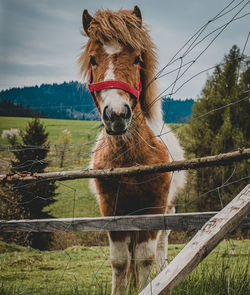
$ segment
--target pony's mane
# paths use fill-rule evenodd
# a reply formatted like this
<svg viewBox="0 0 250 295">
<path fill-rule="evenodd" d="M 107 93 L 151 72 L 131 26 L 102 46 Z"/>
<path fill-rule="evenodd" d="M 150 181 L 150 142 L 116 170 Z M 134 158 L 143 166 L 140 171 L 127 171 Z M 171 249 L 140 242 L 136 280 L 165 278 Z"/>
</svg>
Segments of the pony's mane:
<svg viewBox="0 0 250 295">
<path fill-rule="evenodd" d="M 144 87 L 142 92 L 143 98 L 141 102 L 142 109 L 146 116 L 148 118 L 152 120 L 161 120 L 161 104 L 159 100 L 155 101 L 157 93 L 157 87 L 155 81 L 150 83 L 154 78 L 157 64 L 156 53 L 156 48 L 149 35 L 149 31 L 144 23 L 143 24 L 131 10 L 124 10 L 114 11 L 106 9 L 108 10 L 98 10 L 94 16 L 93 20 L 92 20 L 88 30 L 89 34 L 89 40 L 83 47 L 83 51 L 79 59 L 80 67 L 80 72 L 83 77 L 86 77 L 89 69 L 89 61 L 88 50 L 91 45 L 91 41 L 104 43 L 109 42 L 117 42 L 122 45 L 135 49 L 139 49 L 141 51 L 143 60 L 142 73 L 142 83 Z M 85 36 L 87 34 L 81 33 Z"/>
</svg>

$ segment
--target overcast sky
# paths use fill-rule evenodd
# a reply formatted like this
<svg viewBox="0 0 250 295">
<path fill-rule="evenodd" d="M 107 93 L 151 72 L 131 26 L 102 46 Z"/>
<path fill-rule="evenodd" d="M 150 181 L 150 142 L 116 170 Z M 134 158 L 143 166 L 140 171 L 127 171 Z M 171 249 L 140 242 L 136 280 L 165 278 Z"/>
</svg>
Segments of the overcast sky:
<svg viewBox="0 0 250 295">
<path fill-rule="evenodd" d="M 179 59 L 165 70 L 166 73 L 197 58 L 201 54 L 197 60 L 177 82 L 174 88 L 170 86 L 176 79 L 176 74 L 182 75 L 187 66 L 180 72 L 176 71 L 159 79 L 161 91 L 167 88 L 166 95 L 172 92 L 177 92 L 172 96 L 177 99 L 183 99 L 187 97 L 196 98 L 204 85 L 208 72 L 198 76 L 181 86 L 184 83 L 194 75 L 222 61 L 224 54 L 228 52 L 232 45 L 236 44 L 242 49 L 246 41 L 249 30 L 249 18 L 250 6 L 248 0 L 229 1 L 221 0 L 141 0 L 134 1 L 128 0 L 119 1 L 109 0 L 39 0 L 0 0 L 0 89 L 6 89 L 10 87 L 37 85 L 44 83 L 60 83 L 64 81 L 80 80 L 77 61 L 81 47 L 86 40 L 80 35 L 81 25 L 81 16 L 83 9 L 87 9 L 92 15 L 97 9 L 106 8 L 116 10 L 121 8 L 132 9 L 134 5 L 138 5 L 142 12 L 143 20 L 149 27 L 153 40 L 158 48 L 159 70 L 168 63 L 176 53 L 196 31 L 217 15 L 227 4 L 232 3 L 223 13 L 231 11 L 209 24 L 206 29 L 199 37 L 196 42 L 200 41 L 208 34 L 216 29 L 218 29 L 195 47 L 184 59 Z M 250 45 L 248 41 L 244 54 L 250 55 Z M 236 15 L 237 19 L 226 26 L 219 28 L 229 22 Z M 208 45 L 224 27 L 224 29 L 209 47 Z M 181 51 L 176 57 L 181 57 L 185 51 Z"/>
</svg>

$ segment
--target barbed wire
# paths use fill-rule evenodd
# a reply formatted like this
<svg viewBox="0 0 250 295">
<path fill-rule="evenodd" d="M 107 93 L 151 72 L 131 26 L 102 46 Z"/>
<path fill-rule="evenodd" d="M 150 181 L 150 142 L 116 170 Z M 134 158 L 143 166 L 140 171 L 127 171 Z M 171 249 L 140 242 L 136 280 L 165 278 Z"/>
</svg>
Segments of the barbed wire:
<svg viewBox="0 0 250 295">
<path fill-rule="evenodd" d="M 216 20 L 222 17 L 228 13 L 232 11 L 245 1 L 243 0 L 241 1 L 232 8 L 227 12 L 224 15 L 223 13 L 226 9 L 232 5 L 236 0 L 233 0 L 225 7 L 214 17 L 212 18 L 208 21 L 190 37 L 186 43 L 179 49 L 165 66 L 161 68 L 152 80 L 152 81 L 149 82 L 149 85 L 161 75 L 163 71 L 178 60 L 180 59 L 179 57 L 177 58 L 175 57 L 179 54 L 180 54 L 183 49 L 191 42 L 191 43 L 188 48 L 184 54 L 187 55 L 187 52 L 190 53 L 190 48 L 193 44 L 199 37 L 207 27 L 210 24 Z M 191 40 L 194 39 L 194 41 Z M 248 5 L 248 0 L 247 3 Z"/>
<path fill-rule="evenodd" d="M 221 30 L 203 50 L 197 55 L 195 59 L 193 59 L 189 66 L 180 74 L 180 72 L 178 69 L 178 78 L 177 76 L 173 83 L 172 81 L 169 86 L 159 93 L 147 107 L 149 108 L 153 106 L 157 101 L 162 99 L 164 97 L 163 95 L 171 86 L 173 90 L 174 89 L 176 84 L 187 72 L 191 67 L 205 52 L 211 45 L 219 36 L 226 28 L 232 21 L 234 21 L 235 16 L 239 14 L 245 7 L 248 3 L 246 3 L 242 9 L 238 12 L 237 12 L 231 20 L 225 24 Z M 193 77 L 187 79 L 187 81 L 182 83 L 180 87 L 178 87 L 178 90 L 173 93 L 171 92 L 167 94 L 167 95 L 171 97 L 172 95 L 177 93 L 186 83 L 190 81 L 195 77 L 201 74 L 202 73 L 207 71 L 208 70 L 204 70 L 194 75 L 193 76 Z M 177 68 L 179 69 L 179 67 L 182 67 L 183 59 L 182 55 L 181 57 L 177 59 L 180 60 L 181 65 Z M 154 81 L 158 79 L 159 78 L 155 78 Z"/>
</svg>

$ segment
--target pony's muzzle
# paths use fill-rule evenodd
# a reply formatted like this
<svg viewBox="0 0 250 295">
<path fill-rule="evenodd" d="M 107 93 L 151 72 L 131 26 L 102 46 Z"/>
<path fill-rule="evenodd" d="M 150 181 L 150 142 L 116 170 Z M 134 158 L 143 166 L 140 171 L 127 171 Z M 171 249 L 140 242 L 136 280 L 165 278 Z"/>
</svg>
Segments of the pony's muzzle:
<svg viewBox="0 0 250 295">
<path fill-rule="evenodd" d="M 128 104 L 124 104 L 118 108 L 115 109 L 108 105 L 104 107 L 102 117 L 105 126 L 106 132 L 110 135 L 121 135 L 125 133 L 130 122 L 132 117 L 132 112 L 130 107 Z"/>
</svg>

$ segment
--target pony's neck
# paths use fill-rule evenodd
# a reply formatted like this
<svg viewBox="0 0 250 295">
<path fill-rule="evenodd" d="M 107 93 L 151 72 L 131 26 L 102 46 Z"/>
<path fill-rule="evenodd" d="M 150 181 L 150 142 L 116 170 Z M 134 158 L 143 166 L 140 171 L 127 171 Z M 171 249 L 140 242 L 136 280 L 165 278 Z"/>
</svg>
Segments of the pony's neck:
<svg viewBox="0 0 250 295">
<path fill-rule="evenodd" d="M 132 121 L 125 134 L 120 136 L 113 136 L 107 135 L 106 131 L 104 130 L 105 143 L 109 151 L 109 157 L 113 164 L 115 163 L 120 165 L 128 166 L 140 164 L 143 153 L 148 147 L 150 142 L 152 142 L 152 138 L 154 138 L 154 134 L 149 126 L 145 117 L 140 110 L 135 109 L 133 113 L 133 117 Z"/>
</svg>

